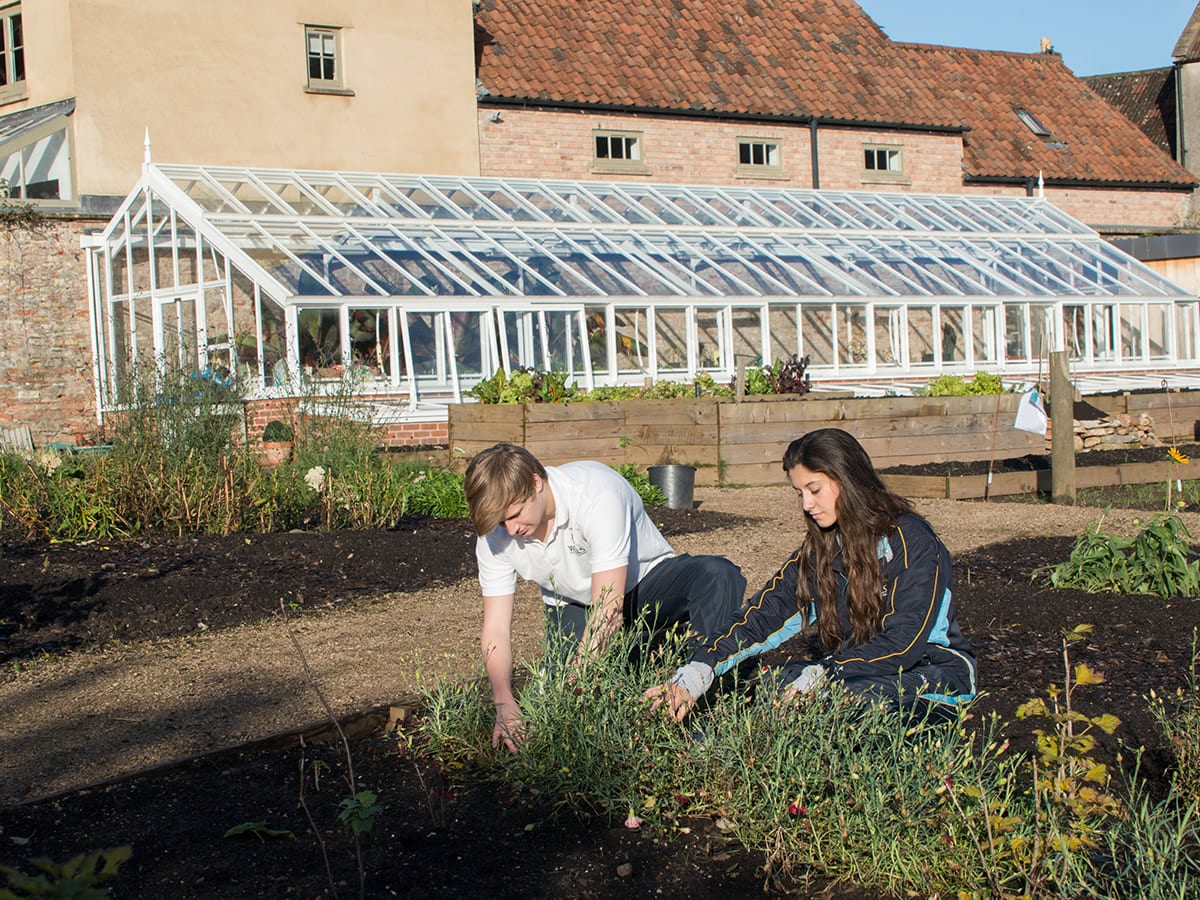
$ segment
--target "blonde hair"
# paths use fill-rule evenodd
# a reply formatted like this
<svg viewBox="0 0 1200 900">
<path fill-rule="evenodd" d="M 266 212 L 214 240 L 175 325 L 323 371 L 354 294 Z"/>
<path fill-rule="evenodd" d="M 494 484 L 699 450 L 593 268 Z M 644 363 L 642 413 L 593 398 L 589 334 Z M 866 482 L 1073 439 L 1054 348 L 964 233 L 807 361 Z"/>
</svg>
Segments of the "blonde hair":
<svg viewBox="0 0 1200 900">
<path fill-rule="evenodd" d="M 525 448 L 508 443 L 499 443 L 482 451 L 474 457 L 466 470 L 464 488 L 471 518 L 478 536 L 488 534 L 501 524 L 509 507 L 532 496 L 535 490 L 534 475 L 539 476 L 544 482 L 547 478 L 546 468 Z"/>
</svg>

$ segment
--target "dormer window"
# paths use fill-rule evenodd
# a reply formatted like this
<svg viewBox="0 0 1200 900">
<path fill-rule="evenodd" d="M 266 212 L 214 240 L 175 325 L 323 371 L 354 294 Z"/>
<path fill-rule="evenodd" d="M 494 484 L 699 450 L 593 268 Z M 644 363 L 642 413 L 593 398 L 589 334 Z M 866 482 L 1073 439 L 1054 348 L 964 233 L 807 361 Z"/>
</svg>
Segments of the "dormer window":
<svg viewBox="0 0 1200 900">
<path fill-rule="evenodd" d="M 1016 109 L 1015 112 L 1020 121 L 1027 126 L 1032 133 L 1040 137 L 1050 137 L 1050 132 L 1033 113 L 1023 109 Z"/>
</svg>

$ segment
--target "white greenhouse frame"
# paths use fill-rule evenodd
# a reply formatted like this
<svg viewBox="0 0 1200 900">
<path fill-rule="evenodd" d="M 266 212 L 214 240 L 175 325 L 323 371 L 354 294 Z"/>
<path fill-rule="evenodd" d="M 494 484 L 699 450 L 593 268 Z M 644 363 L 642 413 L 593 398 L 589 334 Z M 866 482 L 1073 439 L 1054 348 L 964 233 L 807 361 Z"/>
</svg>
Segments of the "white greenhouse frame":
<svg viewBox="0 0 1200 900">
<path fill-rule="evenodd" d="M 295 396 L 303 385 L 330 383 L 354 371 L 380 422 L 445 419 L 445 408 L 499 368 L 561 369 L 583 387 L 666 379 L 690 383 L 702 372 L 729 383 L 741 366 L 805 355 L 816 386 L 922 383 L 941 374 L 987 371 L 1017 382 L 1044 370 L 1049 351 L 1068 350 L 1075 375 L 1172 371 L 1200 363 L 1198 300 L 1041 198 L 942 196 L 764 188 L 374 174 L 145 163 L 142 178 L 101 233 L 84 239 L 93 328 L 94 374 L 101 413 L 120 408 L 122 375 L 136 362 L 177 365 L 202 373 L 248 375 L 255 397 Z"/>
</svg>

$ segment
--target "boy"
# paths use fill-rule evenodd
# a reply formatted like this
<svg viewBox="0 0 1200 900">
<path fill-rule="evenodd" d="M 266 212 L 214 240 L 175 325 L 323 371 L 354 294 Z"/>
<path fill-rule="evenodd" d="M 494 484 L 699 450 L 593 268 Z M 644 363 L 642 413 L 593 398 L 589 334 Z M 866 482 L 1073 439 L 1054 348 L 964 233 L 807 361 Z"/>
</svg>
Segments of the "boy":
<svg viewBox="0 0 1200 900">
<path fill-rule="evenodd" d="M 595 461 L 579 461 L 548 468 L 522 447 L 502 442 L 481 452 L 469 463 L 464 489 L 478 538 L 476 548 L 484 610 L 481 646 L 497 712 L 492 744 L 515 752 L 524 738 L 524 723 L 512 690 L 511 622 L 517 574 L 540 585 L 546 608 L 547 647 L 566 647 L 572 668 L 583 658 L 600 652 L 615 631 L 644 613 L 657 629 L 687 620 L 700 639 L 714 634 L 738 612 L 747 583 L 738 568 L 723 557 L 677 555 L 646 514 L 642 500 L 625 479 L 611 468 Z"/>
</svg>

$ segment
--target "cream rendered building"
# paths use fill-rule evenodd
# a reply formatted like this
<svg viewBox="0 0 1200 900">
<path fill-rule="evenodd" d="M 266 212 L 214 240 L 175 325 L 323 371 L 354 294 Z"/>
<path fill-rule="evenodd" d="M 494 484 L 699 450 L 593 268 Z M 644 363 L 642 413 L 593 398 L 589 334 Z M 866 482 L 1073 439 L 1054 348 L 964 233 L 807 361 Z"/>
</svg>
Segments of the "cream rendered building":
<svg viewBox="0 0 1200 900">
<path fill-rule="evenodd" d="M 87 271 L 81 241 L 100 230 L 142 174 L 147 133 L 154 162 L 328 170 L 410 172 L 465 176 L 479 174 L 472 0 L 0 0 L 0 429 L 31 429 L 34 445 L 91 440 L 98 429 Z M 32 226 L 23 207 L 28 200 L 41 217 Z"/>
<path fill-rule="evenodd" d="M 352 171 L 399 171 L 468 175 L 478 173 L 472 6 L 467 0 L 143 0 L 26 0 L 0 5 L 0 158 L 0 168 L 12 195 L 75 208 L 105 208 L 99 197 L 124 197 L 139 174 L 148 131 L 155 160 L 223 165 L 260 165 Z"/>
</svg>

